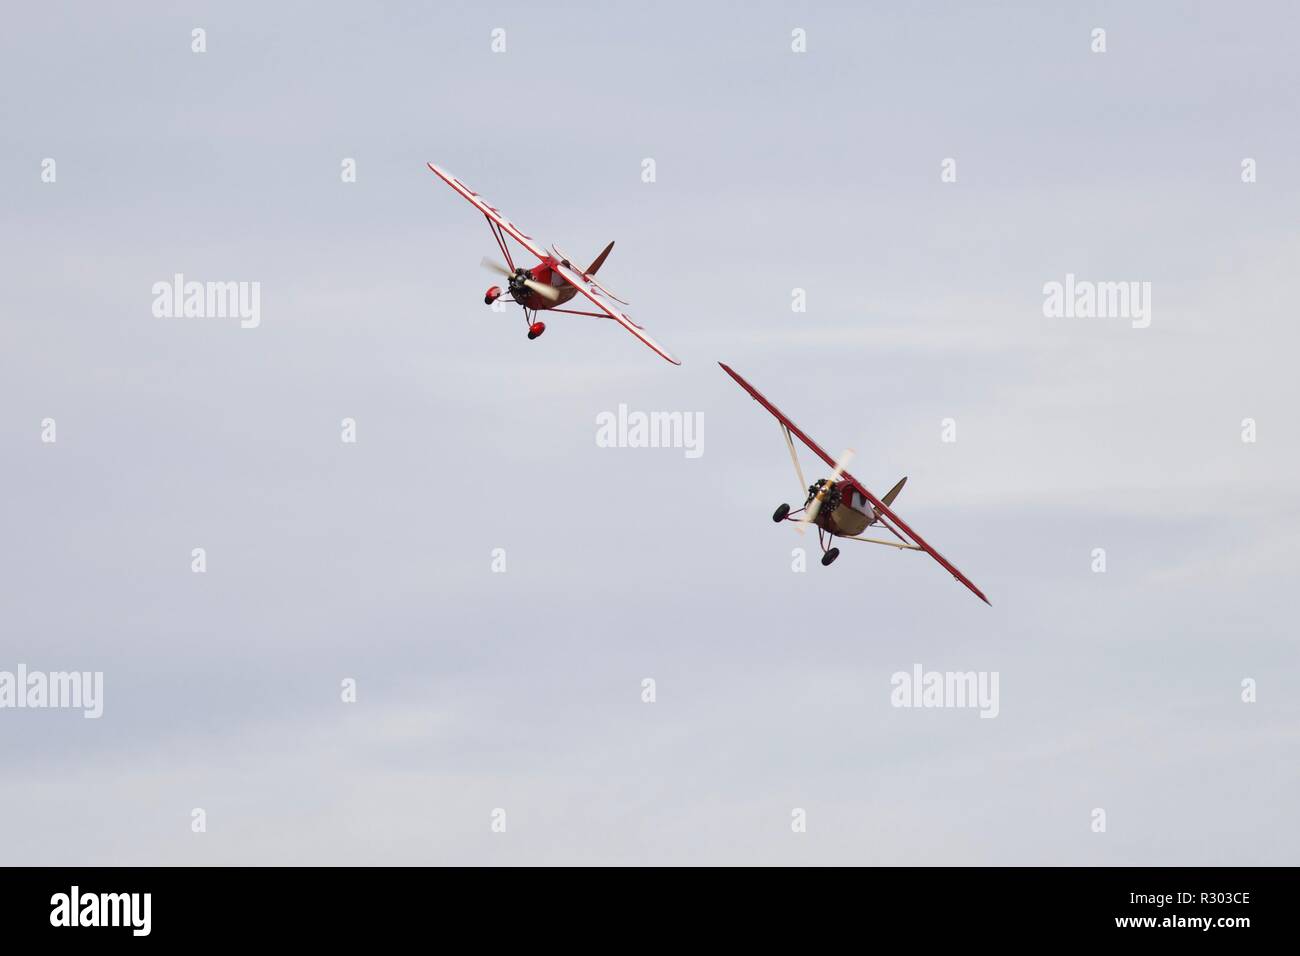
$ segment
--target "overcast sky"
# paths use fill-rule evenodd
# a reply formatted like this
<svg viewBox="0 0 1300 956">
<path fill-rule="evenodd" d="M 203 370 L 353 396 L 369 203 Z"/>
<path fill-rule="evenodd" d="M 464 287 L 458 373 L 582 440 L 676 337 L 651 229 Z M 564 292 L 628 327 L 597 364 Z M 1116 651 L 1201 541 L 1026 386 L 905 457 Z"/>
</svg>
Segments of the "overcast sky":
<svg viewBox="0 0 1300 956">
<path fill-rule="evenodd" d="M 461 4 L 25 4 L 8 10 L 0 36 L 3 322 L 1 336 L 0 669 L 103 671 L 105 712 L 0 709 L 0 862 L 30 864 L 436 863 L 1295 864 L 1300 848 L 1300 671 L 1291 616 L 1300 545 L 1297 354 L 1300 13 L 1279 3 L 886 4 Z M 988 608 L 925 556 L 849 543 L 833 568 L 770 512 L 799 493 L 777 425 L 715 365 L 734 366 L 829 449 L 856 448 L 855 474 L 878 494 L 908 474 L 896 510 L 989 594 Z M 495 245 L 481 215 L 424 167 L 444 165 L 534 236 L 585 261 L 618 240 L 600 275 L 683 366 L 671 367 L 611 322 L 557 315 L 532 343 L 518 315 L 482 305 Z M 923 669 L 999 673 L 1000 713 L 891 707 L 891 674 Z M 155 318 L 153 284 L 179 273 L 195 281 L 260 282 L 261 320 Z M 703 451 L 597 447 L 596 416 L 619 408 L 703 415 Z M 1150 282 L 1151 320 L 1045 317 L 1044 284 L 1080 280 Z"/>
</svg>

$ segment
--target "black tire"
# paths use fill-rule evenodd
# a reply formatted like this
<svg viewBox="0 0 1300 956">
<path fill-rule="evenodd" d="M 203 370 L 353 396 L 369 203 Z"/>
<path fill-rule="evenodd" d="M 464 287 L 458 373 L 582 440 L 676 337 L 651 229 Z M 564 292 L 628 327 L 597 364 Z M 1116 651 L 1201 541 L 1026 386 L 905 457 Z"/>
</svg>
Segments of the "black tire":
<svg viewBox="0 0 1300 956">
<path fill-rule="evenodd" d="M 823 555 L 821 562 L 823 566 L 828 566 L 832 564 L 840 554 L 839 549 L 833 547 L 826 551 Z"/>
<path fill-rule="evenodd" d="M 772 519 L 775 522 L 779 523 L 785 520 L 790 511 L 790 504 L 781 504 L 774 513 Z"/>
</svg>

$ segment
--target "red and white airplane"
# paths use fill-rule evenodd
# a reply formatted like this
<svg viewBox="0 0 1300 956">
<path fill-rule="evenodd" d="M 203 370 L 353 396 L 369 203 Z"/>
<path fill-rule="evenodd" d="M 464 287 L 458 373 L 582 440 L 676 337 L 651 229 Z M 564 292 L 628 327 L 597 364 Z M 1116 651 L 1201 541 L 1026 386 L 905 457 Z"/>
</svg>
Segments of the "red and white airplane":
<svg viewBox="0 0 1300 956">
<path fill-rule="evenodd" d="M 773 515 L 774 522 L 795 521 L 801 534 L 809 523 L 817 525 L 819 542 L 823 551 L 822 564 L 827 567 L 839 556 L 839 548 L 826 546 L 837 537 L 879 544 L 904 550 L 925 551 L 986 604 L 991 603 L 975 584 L 909 527 L 890 507 L 908 479 L 903 478 L 881 498 L 877 498 L 845 469 L 853 453 L 849 449 L 836 461 L 740 375 L 722 362 L 720 367 L 779 421 L 805 498 L 803 506 L 793 513 L 789 504 L 781 504 Z M 792 435 L 832 468 L 831 476 L 807 487 L 799 462 Z M 891 534 L 895 540 L 862 537 L 863 532 L 875 525 Z"/>
<path fill-rule="evenodd" d="M 446 170 L 428 162 L 429 169 L 483 213 L 506 261 L 506 267 L 483 258 L 483 265 L 500 273 L 507 279 L 506 289 L 494 285 L 487 290 L 484 302 L 489 305 L 506 293 L 524 309 L 529 339 L 535 339 L 545 331 L 545 323 L 536 319 L 536 312 L 543 311 L 613 319 L 666 360 L 677 365 L 682 364 L 653 339 L 618 306 L 627 304 L 593 278 L 614 246 L 612 241 L 585 271 L 577 268 L 567 256 L 554 246 L 549 250 L 526 234 L 470 188 Z M 516 266 L 505 240 L 507 235 L 540 261 L 531 268 Z M 579 293 L 599 308 L 600 312 L 580 311 L 558 308 Z"/>
</svg>

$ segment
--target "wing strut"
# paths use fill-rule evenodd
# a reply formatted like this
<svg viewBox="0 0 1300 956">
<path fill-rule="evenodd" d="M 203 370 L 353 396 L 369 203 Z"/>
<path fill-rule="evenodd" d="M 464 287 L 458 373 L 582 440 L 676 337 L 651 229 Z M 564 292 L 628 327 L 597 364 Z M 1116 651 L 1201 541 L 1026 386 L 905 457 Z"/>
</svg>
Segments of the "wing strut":
<svg viewBox="0 0 1300 956">
<path fill-rule="evenodd" d="M 800 466 L 796 450 L 788 427 L 783 423 L 781 423 L 781 429 L 791 456 L 793 465 L 800 483 L 800 494 L 806 497 L 808 493 L 808 487 Z"/>
<path fill-rule="evenodd" d="M 841 536 L 848 540 L 853 540 L 868 543 L 874 543 L 902 550 L 910 550 L 925 551 L 920 546 L 900 540 L 901 541 L 894 541 L 856 536 Z"/>
<path fill-rule="evenodd" d="M 485 218 L 488 222 L 489 226 L 512 273 L 514 272 L 516 268 L 510 255 L 510 252 L 499 227 L 493 219 L 485 214 Z"/>
</svg>

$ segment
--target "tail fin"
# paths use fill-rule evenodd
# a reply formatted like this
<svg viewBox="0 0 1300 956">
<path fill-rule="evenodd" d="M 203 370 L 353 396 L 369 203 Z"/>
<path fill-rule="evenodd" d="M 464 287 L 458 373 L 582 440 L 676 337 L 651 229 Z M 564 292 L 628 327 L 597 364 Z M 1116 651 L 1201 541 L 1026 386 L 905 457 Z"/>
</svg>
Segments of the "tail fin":
<svg viewBox="0 0 1300 956">
<path fill-rule="evenodd" d="M 887 507 L 891 506 L 894 501 L 903 488 L 908 478 L 905 476 L 896 483 L 884 496 L 881 500 L 883 504 Z"/>
<path fill-rule="evenodd" d="M 604 262 L 614 247 L 614 241 L 611 241 L 593 262 L 590 267 L 586 270 L 586 275 L 595 275 L 598 270 Z"/>
</svg>

